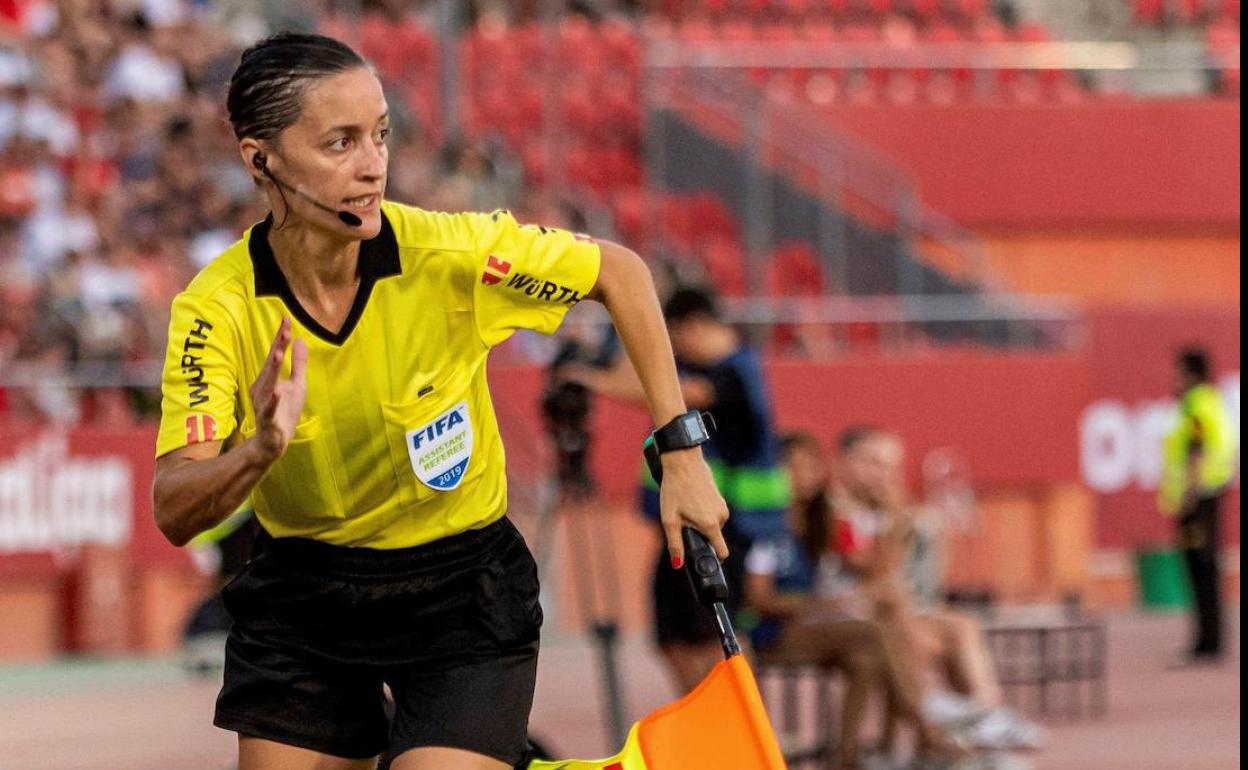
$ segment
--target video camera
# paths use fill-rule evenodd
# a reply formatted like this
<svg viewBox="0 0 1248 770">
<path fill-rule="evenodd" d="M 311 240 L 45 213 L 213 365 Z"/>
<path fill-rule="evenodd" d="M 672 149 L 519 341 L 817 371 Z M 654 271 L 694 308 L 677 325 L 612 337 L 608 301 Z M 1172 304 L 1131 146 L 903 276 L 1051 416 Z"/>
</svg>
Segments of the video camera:
<svg viewBox="0 0 1248 770">
<path fill-rule="evenodd" d="M 585 385 L 563 379 L 561 369 L 573 364 L 602 368 L 609 367 L 618 350 L 619 342 L 613 328 L 609 326 L 601 342 L 593 344 L 571 337 L 563 339 L 557 352 L 547 369 L 547 386 L 542 399 L 542 406 L 547 432 L 553 442 L 557 456 L 557 473 L 560 486 L 563 491 L 577 497 L 589 497 L 597 486 L 588 467 L 588 456 L 592 438 L 590 424 L 593 405 L 593 394 Z"/>
</svg>

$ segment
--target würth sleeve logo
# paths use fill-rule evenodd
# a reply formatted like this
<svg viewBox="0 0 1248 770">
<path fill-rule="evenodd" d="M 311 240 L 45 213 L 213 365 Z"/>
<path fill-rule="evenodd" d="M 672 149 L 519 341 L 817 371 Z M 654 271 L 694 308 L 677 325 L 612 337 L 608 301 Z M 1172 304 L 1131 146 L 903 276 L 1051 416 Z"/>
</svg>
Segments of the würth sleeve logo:
<svg viewBox="0 0 1248 770">
<path fill-rule="evenodd" d="M 531 298 L 550 303 L 571 306 L 576 305 L 583 297 L 578 291 L 549 280 L 544 280 L 522 273 L 518 272 L 507 281 L 507 287 L 515 291 L 520 292 Z"/>
<path fill-rule="evenodd" d="M 196 318 L 184 341 L 183 352 L 180 363 L 182 373 L 186 379 L 189 391 L 189 406 L 193 408 L 208 402 L 208 383 L 204 380 L 203 356 L 199 354 L 205 349 L 209 331 L 215 327 L 206 320 Z"/>
<path fill-rule="evenodd" d="M 496 257 L 491 255 L 488 259 L 485 271 L 482 276 L 482 283 L 486 285 L 495 285 L 499 283 L 511 272 L 512 266 L 510 262 L 501 260 Z"/>
</svg>

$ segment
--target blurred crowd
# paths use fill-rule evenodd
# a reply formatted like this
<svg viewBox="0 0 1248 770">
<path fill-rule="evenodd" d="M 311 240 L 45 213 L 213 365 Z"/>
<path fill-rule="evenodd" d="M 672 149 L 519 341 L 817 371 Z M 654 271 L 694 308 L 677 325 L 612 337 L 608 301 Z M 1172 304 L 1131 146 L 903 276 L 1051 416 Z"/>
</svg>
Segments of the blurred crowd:
<svg viewBox="0 0 1248 770">
<path fill-rule="evenodd" d="M 162 358 L 170 300 L 198 270 L 264 215 L 263 200 L 241 163 L 223 111 L 225 86 L 244 46 L 276 29 L 345 28 L 335 3 L 258 3 L 198 0 L 21 0 L 0 4 L 0 417 L 57 422 L 128 423 L 155 409 L 151 363 Z M 485 210 L 527 202 L 524 214 L 554 225 L 578 225 L 561 206 L 525 190 L 522 169 L 498 143 L 449 139 L 406 101 L 408 91 L 395 87 L 388 97 L 396 119 L 388 197 L 434 209 Z M 403 0 L 351 4 L 354 13 L 427 24 L 430 3 Z"/>
</svg>

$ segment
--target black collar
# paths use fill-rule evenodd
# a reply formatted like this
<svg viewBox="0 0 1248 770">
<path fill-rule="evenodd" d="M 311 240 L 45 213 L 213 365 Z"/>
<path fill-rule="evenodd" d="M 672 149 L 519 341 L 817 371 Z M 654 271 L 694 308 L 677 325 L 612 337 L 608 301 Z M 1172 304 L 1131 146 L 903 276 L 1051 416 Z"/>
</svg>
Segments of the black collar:
<svg viewBox="0 0 1248 770">
<path fill-rule="evenodd" d="M 374 284 L 377 280 L 401 274 L 401 264 L 396 235 L 383 211 L 381 232 L 374 238 L 361 242 L 359 257 L 360 284 L 352 306 L 341 330 L 337 333 L 330 332 L 313 319 L 296 299 L 274 256 L 268 237 L 273 221 L 272 213 L 252 228 L 248 244 L 254 272 L 256 296 L 276 296 L 281 298 L 293 315 L 316 336 L 334 345 L 342 345 L 356 326 L 366 307 Z"/>
</svg>

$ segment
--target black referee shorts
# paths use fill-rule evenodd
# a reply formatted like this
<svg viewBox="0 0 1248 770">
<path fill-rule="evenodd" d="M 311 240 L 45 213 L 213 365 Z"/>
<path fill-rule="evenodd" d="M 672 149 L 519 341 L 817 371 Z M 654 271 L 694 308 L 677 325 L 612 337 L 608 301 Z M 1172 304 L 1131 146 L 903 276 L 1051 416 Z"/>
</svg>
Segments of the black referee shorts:
<svg viewBox="0 0 1248 770">
<path fill-rule="evenodd" d="M 262 537 L 260 552 L 224 591 L 224 601 L 234 621 L 227 644 L 224 683 L 217 702 L 214 724 L 224 729 L 340 757 L 363 758 L 428 746 L 464 749 L 514 764 L 523 755 L 535 684 L 542 615 L 536 565 L 520 533 L 505 518 L 485 528 L 409 549 L 385 550 L 339 547 L 307 539 Z M 389 685 L 396 703 L 393 724 L 386 717 L 382 684 Z"/>
<path fill-rule="evenodd" d="M 686 571 L 672 569 L 668 552 L 665 547 L 659 552 L 652 579 L 652 599 L 655 643 L 661 647 L 671 645 L 700 645 L 718 642 L 720 638 L 712 611 L 699 603 Z M 722 566 L 729 589 L 727 608 L 734 619 L 742 605 L 745 570 L 745 558 L 750 542 L 737 536 L 728 528 L 723 533 L 729 549 L 729 557 Z"/>
</svg>

